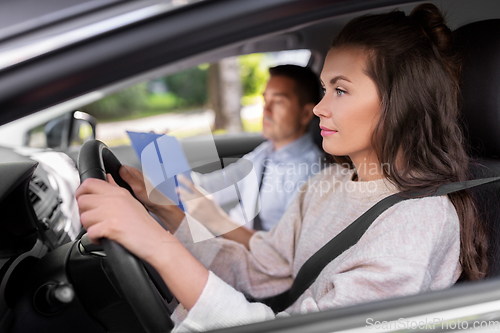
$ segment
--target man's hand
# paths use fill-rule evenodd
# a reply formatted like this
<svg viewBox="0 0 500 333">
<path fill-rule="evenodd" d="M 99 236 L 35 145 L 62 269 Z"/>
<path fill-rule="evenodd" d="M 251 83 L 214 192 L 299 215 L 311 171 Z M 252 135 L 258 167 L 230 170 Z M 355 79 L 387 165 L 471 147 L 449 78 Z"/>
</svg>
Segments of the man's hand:
<svg viewBox="0 0 500 333">
<path fill-rule="evenodd" d="M 241 226 L 232 221 L 225 211 L 213 200 L 212 196 L 203 189 L 195 186 L 191 181 L 182 175 L 177 175 L 178 182 L 182 184 L 187 188 L 179 187 L 177 189 L 181 200 L 186 210 L 191 216 L 210 230 L 214 235 L 218 236 L 240 227 Z"/>
<path fill-rule="evenodd" d="M 177 190 L 180 195 L 181 200 L 188 214 L 196 220 L 202 224 L 216 236 L 222 235 L 224 238 L 231 239 L 240 243 L 249 248 L 249 240 L 253 234 L 252 231 L 234 222 L 229 216 L 213 199 L 204 189 L 195 186 L 190 180 L 180 174 L 177 178 L 180 183 L 184 185 L 187 189 L 180 187 Z"/>
</svg>

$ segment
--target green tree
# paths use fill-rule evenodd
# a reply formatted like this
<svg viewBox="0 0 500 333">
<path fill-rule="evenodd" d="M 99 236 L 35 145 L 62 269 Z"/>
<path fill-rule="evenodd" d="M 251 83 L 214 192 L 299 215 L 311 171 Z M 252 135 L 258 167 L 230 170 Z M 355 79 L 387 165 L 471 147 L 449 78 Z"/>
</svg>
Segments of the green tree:
<svg viewBox="0 0 500 333">
<path fill-rule="evenodd" d="M 107 96 L 100 100 L 82 107 L 82 110 L 94 116 L 99 120 L 106 120 L 126 116 L 139 111 L 145 108 L 147 104 L 148 95 L 146 83 L 141 83 L 122 90 L 114 94 Z"/>
<path fill-rule="evenodd" d="M 256 53 L 238 57 L 240 68 L 240 72 L 244 97 L 254 97 L 262 94 L 269 77 L 266 54 L 260 53 Z"/>
<path fill-rule="evenodd" d="M 164 79 L 169 91 L 175 94 L 179 98 L 178 103 L 179 103 L 178 107 L 185 106 L 185 107 L 202 106 L 206 104 L 208 99 L 207 88 L 207 77 L 208 75 L 207 66 L 200 65 L 195 67 L 184 70 L 175 74 L 170 75 L 164 78 Z"/>
</svg>

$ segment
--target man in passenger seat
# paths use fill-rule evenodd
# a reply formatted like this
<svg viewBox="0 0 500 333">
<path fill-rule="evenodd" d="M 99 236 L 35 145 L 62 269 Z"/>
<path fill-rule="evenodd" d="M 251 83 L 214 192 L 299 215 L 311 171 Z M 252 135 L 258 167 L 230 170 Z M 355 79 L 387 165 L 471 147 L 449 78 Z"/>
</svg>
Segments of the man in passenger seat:
<svg viewBox="0 0 500 333">
<path fill-rule="evenodd" d="M 263 115 L 263 135 L 267 140 L 251 152 L 245 155 L 243 159 L 224 168 L 225 176 L 238 180 L 240 199 L 234 191 L 220 191 L 224 178 L 221 170 L 206 174 L 194 174 L 193 181 L 213 195 L 216 202 L 220 205 L 241 200 L 242 207 L 239 203 L 229 211 L 230 218 L 238 224 L 254 230 L 269 230 L 279 221 L 301 185 L 312 175 L 321 171 L 321 159 L 323 152 L 317 147 L 308 131 L 308 126 L 313 117 L 313 108 L 321 98 L 319 79 L 309 68 L 293 65 L 282 65 L 269 69 L 270 77 L 263 95 L 265 101 Z M 192 201 L 193 197 L 184 190 L 184 200 L 190 213 L 202 212 L 205 220 L 210 209 L 206 207 L 198 207 L 198 202 Z M 245 177 L 248 172 L 248 160 L 253 164 L 258 183 L 254 177 Z M 260 212 L 257 200 L 260 191 Z M 195 191 L 189 183 L 185 185 Z"/>
</svg>

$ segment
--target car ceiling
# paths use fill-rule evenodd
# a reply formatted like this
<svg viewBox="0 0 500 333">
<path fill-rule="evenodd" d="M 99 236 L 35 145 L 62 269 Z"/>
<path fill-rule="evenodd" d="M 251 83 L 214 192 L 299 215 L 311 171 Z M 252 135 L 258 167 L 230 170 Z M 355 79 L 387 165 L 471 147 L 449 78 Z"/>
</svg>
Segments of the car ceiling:
<svg viewBox="0 0 500 333">
<path fill-rule="evenodd" d="M 29 0 L 3 0 L 0 5 L 0 38 L 2 39 L 48 25 L 102 8 L 114 3 L 123 2 L 123 0 L 63 0 L 47 0 L 43 1 Z"/>
<path fill-rule="evenodd" d="M 410 1 L 350 0 L 338 1 L 332 7 L 332 1 L 320 0 L 255 0 L 248 2 L 221 0 L 217 1 L 202 1 L 186 7 L 184 12 L 169 16 L 170 13 L 144 23 L 139 29 L 125 29 L 78 44 L 0 71 L 0 124 L 4 123 L 99 89 L 102 93 L 94 96 L 100 97 L 137 82 L 169 74 L 201 63 L 214 61 L 229 56 L 259 52 L 278 51 L 288 49 L 311 49 L 314 56 L 310 64 L 314 70 L 319 71 L 332 38 L 349 19 L 367 12 L 381 12 L 396 8 L 409 12 L 418 2 Z M 433 2 L 445 12 L 452 29 L 474 21 L 500 17 L 500 0 L 440 0 Z M 281 12 L 285 9 L 293 13 L 287 17 Z M 0 43 L 0 57 L 5 44 Z M 137 41 L 132 47 L 130 40 Z M 133 2 L 135 7 L 141 2 Z M 90 102 L 84 99 L 83 105 Z M 198 10 L 198 17 L 193 11 Z"/>
<path fill-rule="evenodd" d="M 2 0 L 0 3 L 0 41 L 38 30 L 42 30 L 46 28 L 63 22 L 74 21 L 91 14 L 97 19 L 103 19 L 108 12 L 112 16 L 122 12 L 127 12 L 137 8 L 142 8 L 159 1 L 143 0 L 139 1 L 125 0 Z M 182 6 L 202 0 L 163 0 L 163 3 L 167 3 L 171 4 L 173 8 Z"/>
</svg>

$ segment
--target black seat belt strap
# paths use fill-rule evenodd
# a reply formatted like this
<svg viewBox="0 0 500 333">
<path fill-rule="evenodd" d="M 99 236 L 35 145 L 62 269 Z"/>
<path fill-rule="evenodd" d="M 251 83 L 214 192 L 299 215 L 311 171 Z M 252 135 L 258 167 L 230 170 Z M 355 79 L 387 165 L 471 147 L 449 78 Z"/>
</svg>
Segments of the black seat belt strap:
<svg viewBox="0 0 500 333">
<path fill-rule="evenodd" d="M 293 304 L 314 282 L 324 268 L 337 257 L 352 246 L 356 244 L 377 217 L 390 207 L 402 201 L 409 199 L 433 196 L 440 196 L 481 185 L 500 181 L 500 177 L 487 178 L 444 184 L 435 189 L 409 192 L 401 192 L 390 196 L 383 199 L 374 205 L 331 240 L 321 248 L 304 263 L 300 269 L 290 289 L 278 295 L 263 299 L 257 300 L 271 307 L 275 313 L 281 312 Z"/>
<path fill-rule="evenodd" d="M 259 203 L 261 196 L 261 190 L 264 180 L 266 173 L 266 157 L 263 161 L 263 169 L 261 175 L 261 177 L 257 194 L 258 198 L 257 196 L 255 207 L 255 210 L 257 213 L 253 220 L 253 229 L 256 230 L 264 230 L 263 227 L 261 217 L 260 219 Z"/>
</svg>

